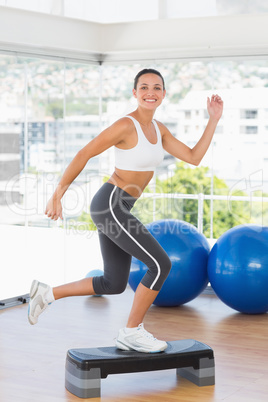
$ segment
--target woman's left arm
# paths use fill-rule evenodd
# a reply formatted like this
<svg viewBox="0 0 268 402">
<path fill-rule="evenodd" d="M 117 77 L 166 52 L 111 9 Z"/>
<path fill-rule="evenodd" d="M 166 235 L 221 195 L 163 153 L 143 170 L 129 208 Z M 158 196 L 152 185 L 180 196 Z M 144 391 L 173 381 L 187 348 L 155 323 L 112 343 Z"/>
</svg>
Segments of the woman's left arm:
<svg viewBox="0 0 268 402">
<path fill-rule="evenodd" d="M 211 100 L 207 97 L 207 108 L 209 115 L 209 120 L 202 136 L 195 146 L 191 148 L 184 144 L 180 141 L 175 138 L 165 127 L 163 131 L 163 135 L 162 140 L 164 149 L 169 153 L 179 159 L 186 162 L 198 166 L 208 149 L 211 142 L 217 126 L 218 122 L 222 115 L 223 107 L 223 102 L 218 95 L 212 95 Z"/>
</svg>

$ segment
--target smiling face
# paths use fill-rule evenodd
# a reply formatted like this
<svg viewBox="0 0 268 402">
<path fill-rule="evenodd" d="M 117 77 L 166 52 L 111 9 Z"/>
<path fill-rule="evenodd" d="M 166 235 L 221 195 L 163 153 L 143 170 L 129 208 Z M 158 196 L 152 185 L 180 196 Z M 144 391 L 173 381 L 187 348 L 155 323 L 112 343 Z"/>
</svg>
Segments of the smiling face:
<svg viewBox="0 0 268 402">
<path fill-rule="evenodd" d="M 156 109 L 162 102 L 165 96 L 166 92 L 164 89 L 162 79 L 158 75 L 151 73 L 141 75 L 139 78 L 137 84 L 137 88 L 133 90 L 133 94 L 136 99 L 137 97 L 138 104 L 143 107 L 151 109 Z"/>
</svg>

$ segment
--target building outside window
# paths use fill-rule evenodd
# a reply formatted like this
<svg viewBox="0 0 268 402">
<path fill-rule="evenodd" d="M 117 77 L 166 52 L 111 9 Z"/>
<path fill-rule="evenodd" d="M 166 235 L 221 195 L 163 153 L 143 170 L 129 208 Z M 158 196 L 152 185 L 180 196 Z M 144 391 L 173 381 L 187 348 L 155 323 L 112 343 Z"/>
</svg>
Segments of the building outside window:
<svg viewBox="0 0 268 402">
<path fill-rule="evenodd" d="M 258 117 L 258 110 L 241 110 L 241 119 L 257 119 Z"/>
</svg>

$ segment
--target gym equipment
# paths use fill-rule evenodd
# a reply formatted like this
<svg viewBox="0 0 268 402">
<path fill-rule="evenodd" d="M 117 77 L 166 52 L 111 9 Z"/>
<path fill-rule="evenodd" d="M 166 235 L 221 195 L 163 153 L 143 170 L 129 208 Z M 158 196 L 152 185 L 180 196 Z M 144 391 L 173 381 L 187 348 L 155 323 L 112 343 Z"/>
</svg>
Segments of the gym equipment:
<svg viewBox="0 0 268 402">
<path fill-rule="evenodd" d="M 172 263 L 172 268 L 157 297 L 153 303 L 158 306 L 177 306 L 189 302 L 200 294 L 206 287 L 208 283 L 207 268 L 207 264 L 210 248 L 208 241 L 203 234 L 199 233 L 194 226 L 184 221 L 167 219 L 153 222 L 146 226 L 149 231 L 157 240 L 166 251 Z M 145 264 L 133 257 L 129 279 L 129 284 L 134 292 L 148 268 Z"/>
<path fill-rule="evenodd" d="M 101 389 L 101 378 L 105 378 L 110 374 L 141 372 L 177 368 L 177 374 L 185 378 L 199 386 L 215 385 L 215 367 L 213 350 L 206 344 L 190 339 L 167 342 L 169 347 L 163 352 L 150 354 L 133 351 L 123 351 L 113 347 L 71 349 L 67 352 L 65 372 L 65 386 L 68 391 L 81 398 L 89 398 L 100 397 Z"/>
<path fill-rule="evenodd" d="M 86 278 L 91 277 L 97 276 L 101 276 L 103 275 L 103 271 L 99 269 L 97 269 L 89 271 L 86 275 Z"/>
<path fill-rule="evenodd" d="M 208 274 L 211 285 L 218 297 L 226 304 L 230 307 L 240 312 L 250 314 L 258 314 L 268 312 L 268 227 L 264 227 L 256 225 L 239 225 L 225 232 L 218 240 L 213 247 L 210 254 L 208 262 Z"/>
</svg>

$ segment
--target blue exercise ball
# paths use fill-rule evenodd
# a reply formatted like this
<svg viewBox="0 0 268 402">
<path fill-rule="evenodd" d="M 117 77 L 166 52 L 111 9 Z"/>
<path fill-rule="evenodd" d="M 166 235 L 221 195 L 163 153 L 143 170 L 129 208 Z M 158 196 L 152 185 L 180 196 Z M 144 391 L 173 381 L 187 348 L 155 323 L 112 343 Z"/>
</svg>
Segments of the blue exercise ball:
<svg viewBox="0 0 268 402">
<path fill-rule="evenodd" d="M 171 220 L 159 220 L 149 224 L 146 226 L 149 231 L 166 251 L 172 263 L 172 268 L 166 280 L 154 302 L 158 306 L 178 306 L 188 302 L 195 298 L 204 290 L 208 283 L 207 270 L 207 262 L 210 249 L 208 242 L 204 235 L 200 234 L 194 226 L 184 221 Z M 129 279 L 130 287 L 135 291 L 142 278 L 148 269 L 146 265 L 137 259 L 133 257 Z"/>
<path fill-rule="evenodd" d="M 97 269 L 89 271 L 86 275 L 86 278 L 97 276 L 101 276 L 103 275 L 103 271 L 99 269 Z"/>
<path fill-rule="evenodd" d="M 228 306 L 240 312 L 250 314 L 258 314 L 268 312 L 268 228 L 256 225 L 239 225 L 229 230 L 220 237 L 213 247 L 209 256 L 208 265 L 208 274 L 211 285 L 218 297 Z"/>
</svg>

